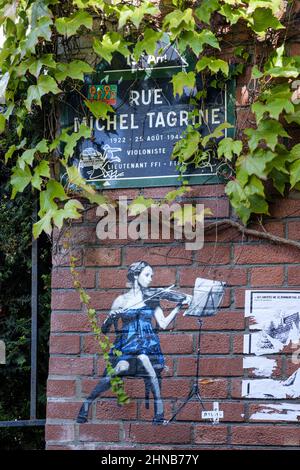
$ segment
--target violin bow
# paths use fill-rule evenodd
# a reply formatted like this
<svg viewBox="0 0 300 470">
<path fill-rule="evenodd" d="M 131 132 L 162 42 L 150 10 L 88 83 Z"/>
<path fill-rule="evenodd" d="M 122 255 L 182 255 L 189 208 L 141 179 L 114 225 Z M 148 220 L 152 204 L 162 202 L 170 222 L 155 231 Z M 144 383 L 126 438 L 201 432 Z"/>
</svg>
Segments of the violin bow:
<svg viewBox="0 0 300 470">
<path fill-rule="evenodd" d="M 175 284 L 172 285 L 166 288 L 162 288 L 157 292 L 156 292 L 147 299 L 148 302 L 150 300 L 159 294 L 166 292 L 170 290 L 175 287 Z M 126 312 L 134 307 L 140 303 L 141 302 L 138 302 L 127 308 L 123 310 L 122 309 L 122 313 L 126 313 Z"/>
</svg>

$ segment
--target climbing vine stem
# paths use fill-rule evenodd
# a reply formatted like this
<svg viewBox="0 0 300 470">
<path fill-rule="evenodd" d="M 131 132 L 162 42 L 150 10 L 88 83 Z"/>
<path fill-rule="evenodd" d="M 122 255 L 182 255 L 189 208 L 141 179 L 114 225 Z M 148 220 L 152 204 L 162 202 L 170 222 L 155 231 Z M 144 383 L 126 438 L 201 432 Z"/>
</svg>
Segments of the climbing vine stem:
<svg viewBox="0 0 300 470">
<path fill-rule="evenodd" d="M 87 292 L 82 286 L 80 279 L 80 273 L 76 268 L 76 263 L 79 259 L 70 254 L 70 269 L 73 280 L 73 284 L 79 295 L 83 307 L 86 311 L 90 326 L 94 336 L 95 340 L 99 346 L 103 356 L 107 375 L 110 376 L 111 388 L 117 398 L 118 404 L 123 405 L 129 403 L 129 399 L 126 393 L 125 393 L 123 380 L 115 374 L 115 370 L 111 364 L 110 352 L 117 357 L 121 355 L 121 352 L 115 349 L 108 336 L 102 333 L 101 328 L 98 323 L 96 309 L 92 308 L 91 305 L 90 297 Z"/>
<path fill-rule="evenodd" d="M 143 54 L 154 55 L 159 40 L 166 34 L 180 53 L 194 55 L 195 68 L 188 71 L 183 68 L 170 80 L 174 95 L 180 98 L 188 89 L 194 109 L 204 109 L 207 85 L 196 91 L 197 77 L 201 73 L 202 83 L 221 89 L 227 80 L 237 80 L 244 73 L 248 78 L 239 89 L 247 98 L 240 106 L 245 115 L 244 120 L 239 115 L 234 130 L 231 123 L 225 122 L 203 134 L 197 124 L 193 123 L 193 111 L 188 127 L 174 147 L 173 158 L 177 159 L 180 174 L 178 191 L 172 191 L 166 200 L 181 196 L 186 188 L 184 173 L 188 166 L 204 167 L 209 165 L 212 153 L 221 169 L 218 174 L 222 174 L 226 184 L 225 191 L 239 220 L 238 225 L 245 226 L 256 216 L 269 215 L 269 204 L 274 194 L 283 196 L 300 189 L 300 143 L 292 139 L 291 125 L 296 129 L 299 141 L 300 111 L 299 90 L 300 56 L 291 54 L 291 42 L 299 39 L 299 2 L 280 0 L 169 0 L 165 2 L 140 0 L 0 0 L 0 27 L 3 33 L 3 45 L 0 51 L 0 100 L 2 104 L 0 115 L 0 133 L 7 135 L 14 133 L 14 140 L 1 158 L 10 171 L 11 198 L 30 189 L 39 193 L 39 219 L 34 225 L 33 233 L 36 238 L 43 232 L 50 235 L 55 227 L 61 229 L 66 221 L 80 219 L 84 209 L 83 198 L 92 204 L 100 205 L 108 201 L 104 193 L 97 191 L 81 177 L 77 167 L 72 164 L 72 157 L 81 139 L 93 138 L 93 129 L 83 124 L 76 130 L 61 127 L 60 115 L 70 93 L 76 93 L 87 118 L 92 115 L 99 119 L 105 119 L 116 111 L 104 102 L 94 102 L 83 98 L 82 91 L 85 75 L 92 75 L 101 60 L 110 63 L 116 51 L 127 59 L 139 60 Z M 90 323 L 108 365 L 111 346 L 108 339 L 102 337 L 88 294 L 82 287 L 72 257 L 71 268 L 75 286 L 86 309 Z M 120 391 L 119 402 L 125 401 L 120 380 L 107 365 L 112 381 Z M 82 53 L 83 44 L 88 44 L 89 53 Z M 226 130 L 235 131 L 235 135 L 225 136 Z"/>
</svg>

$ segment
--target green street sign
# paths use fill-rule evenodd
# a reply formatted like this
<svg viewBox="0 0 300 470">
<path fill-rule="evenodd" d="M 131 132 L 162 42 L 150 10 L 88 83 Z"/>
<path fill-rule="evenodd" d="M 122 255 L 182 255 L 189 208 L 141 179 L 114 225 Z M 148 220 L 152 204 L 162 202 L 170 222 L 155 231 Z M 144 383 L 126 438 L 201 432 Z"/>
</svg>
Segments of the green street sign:
<svg viewBox="0 0 300 470">
<path fill-rule="evenodd" d="M 86 76 L 83 93 L 90 102 L 102 102 L 111 106 L 115 112 L 109 114 L 105 120 L 96 119 L 89 111 L 79 96 L 72 95 L 63 111 L 62 122 L 63 126 L 74 126 L 74 131 L 78 130 L 81 122 L 85 122 L 93 130 L 91 139 L 83 139 L 79 142 L 72 160 L 85 180 L 99 188 L 122 188 L 178 185 L 180 183 L 177 162 L 171 159 L 174 146 L 192 119 L 200 124 L 199 131 L 202 135 L 207 135 L 224 122 L 234 125 L 234 86 L 230 81 L 221 88 L 205 86 L 206 98 L 196 107 L 196 94 L 205 88 L 198 74 L 195 88 L 184 87 L 182 96 L 173 95 L 172 77 L 180 71 L 194 71 L 195 60 L 193 56 L 181 55 L 166 35 L 158 44 L 155 55 L 143 55 L 138 63 L 131 58 L 126 59 L 118 53 L 114 54 L 111 64 L 102 61 L 94 74 Z M 189 165 L 183 179 L 189 184 L 201 184 L 222 182 L 222 169 L 211 151 L 209 159 L 204 161 L 197 166 Z M 229 136 L 233 129 L 224 129 L 224 136 Z"/>
</svg>

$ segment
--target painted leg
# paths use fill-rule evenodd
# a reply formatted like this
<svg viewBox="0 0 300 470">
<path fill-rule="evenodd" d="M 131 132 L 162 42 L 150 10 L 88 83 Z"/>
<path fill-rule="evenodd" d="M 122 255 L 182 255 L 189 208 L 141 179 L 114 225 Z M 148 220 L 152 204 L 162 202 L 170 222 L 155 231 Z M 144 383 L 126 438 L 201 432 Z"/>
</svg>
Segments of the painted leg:
<svg viewBox="0 0 300 470">
<path fill-rule="evenodd" d="M 137 357 L 141 362 L 147 373 L 149 377 L 154 398 L 154 406 L 155 414 L 153 420 L 153 424 L 164 424 L 164 412 L 163 403 L 161 398 L 159 382 L 157 376 L 153 367 L 147 355 L 142 354 Z"/>
<path fill-rule="evenodd" d="M 104 392 L 110 389 L 111 385 L 111 381 L 110 377 L 106 375 L 106 372 L 104 372 L 104 376 L 102 378 L 96 386 L 91 393 L 83 403 L 80 409 L 78 416 L 76 420 L 77 423 L 83 423 L 87 422 L 89 410 L 93 401 L 97 398 Z M 115 371 L 116 375 L 121 375 L 128 370 L 129 366 L 129 362 L 121 360 L 116 366 Z"/>
<path fill-rule="evenodd" d="M 109 389 L 111 385 L 110 381 L 110 377 L 103 377 L 83 403 L 80 409 L 78 416 L 76 420 L 77 423 L 83 423 L 87 422 L 89 410 L 91 406 L 93 401 L 104 392 L 108 390 L 110 390 Z"/>
</svg>

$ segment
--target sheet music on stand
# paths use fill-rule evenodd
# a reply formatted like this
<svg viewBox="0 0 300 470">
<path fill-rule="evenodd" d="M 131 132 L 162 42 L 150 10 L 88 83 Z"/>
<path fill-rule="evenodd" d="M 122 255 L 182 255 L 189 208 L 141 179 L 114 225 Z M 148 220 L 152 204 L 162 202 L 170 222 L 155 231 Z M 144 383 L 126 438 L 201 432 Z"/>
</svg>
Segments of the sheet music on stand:
<svg viewBox="0 0 300 470">
<path fill-rule="evenodd" d="M 193 316 L 198 317 L 198 323 L 199 327 L 198 332 L 197 353 L 196 372 L 192 386 L 187 396 L 183 402 L 168 421 L 166 424 L 174 421 L 177 416 L 190 400 L 195 399 L 199 401 L 204 411 L 205 409 L 204 404 L 202 400 L 199 387 L 200 371 L 200 359 L 201 349 L 200 351 L 202 324 L 203 322 L 202 317 L 215 315 L 223 298 L 225 290 L 225 284 L 224 282 L 201 278 L 196 278 L 192 301 L 188 309 L 184 314 L 184 316 Z"/>
<path fill-rule="evenodd" d="M 184 316 L 195 316 L 199 317 L 206 316 L 211 316 L 215 315 L 220 304 L 223 298 L 225 290 L 225 282 L 218 281 L 202 278 L 196 278 L 192 301 L 189 307 L 184 314 Z"/>
</svg>

